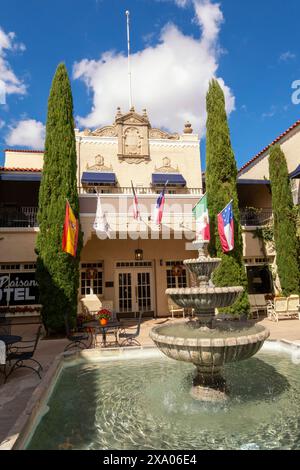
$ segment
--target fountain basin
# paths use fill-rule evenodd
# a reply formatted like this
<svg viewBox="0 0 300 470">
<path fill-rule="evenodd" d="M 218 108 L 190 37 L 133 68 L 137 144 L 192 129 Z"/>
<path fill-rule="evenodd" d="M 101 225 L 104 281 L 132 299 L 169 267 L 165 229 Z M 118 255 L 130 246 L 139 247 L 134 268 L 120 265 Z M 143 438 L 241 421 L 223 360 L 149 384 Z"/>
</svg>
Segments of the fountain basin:
<svg viewBox="0 0 300 470">
<path fill-rule="evenodd" d="M 184 261 L 184 265 L 194 274 L 199 277 L 206 277 L 210 280 L 211 275 L 214 271 L 220 264 L 221 263 L 221 259 L 213 258 L 201 257 L 197 259 L 186 260 Z"/>
<path fill-rule="evenodd" d="M 183 322 L 166 326 L 155 327 L 150 333 L 150 336 L 158 348 L 168 357 L 180 361 L 192 363 L 196 366 L 210 371 L 214 368 L 222 367 L 228 363 L 249 359 L 259 351 L 270 334 L 266 328 L 260 325 L 254 325 L 245 323 L 242 325 L 231 322 L 226 322 L 226 325 L 218 325 L 210 331 L 206 329 L 198 329 L 190 328 L 188 323 Z"/>
<path fill-rule="evenodd" d="M 205 311 L 211 311 L 217 308 L 222 308 L 231 306 L 243 291 L 243 287 L 195 287 L 193 288 L 171 289 L 166 290 L 166 294 L 171 297 L 172 301 L 182 308 L 193 308 L 195 312 L 201 314 L 201 312 L 205 313 Z"/>
</svg>

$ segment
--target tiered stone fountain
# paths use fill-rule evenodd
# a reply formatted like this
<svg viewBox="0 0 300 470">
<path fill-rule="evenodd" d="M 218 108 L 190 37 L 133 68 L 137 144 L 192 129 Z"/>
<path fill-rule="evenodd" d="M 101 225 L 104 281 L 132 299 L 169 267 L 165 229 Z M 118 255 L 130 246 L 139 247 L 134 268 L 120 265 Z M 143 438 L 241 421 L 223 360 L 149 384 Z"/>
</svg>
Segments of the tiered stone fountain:
<svg viewBox="0 0 300 470">
<path fill-rule="evenodd" d="M 167 356 L 175 360 L 193 363 L 197 369 L 191 392 L 194 399 L 209 401 L 218 401 L 227 399 L 228 391 L 222 371 L 225 364 L 248 359 L 257 353 L 262 347 L 264 342 L 269 336 L 269 331 L 261 325 L 253 325 L 247 322 L 234 322 L 218 320 L 215 311 L 220 308 L 231 306 L 243 291 L 243 287 L 227 287 L 219 288 L 214 286 L 210 280 L 212 274 L 222 260 L 209 258 L 206 253 L 206 243 L 194 242 L 195 247 L 199 250 L 199 259 L 187 260 L 183 263 L 199 280 L 199 287 L 179 289 L 169 289 L 165 292 L 178 306 L 193 310 L 195 319 L 153 328 L 150 335 L 157 347 Z"/>
</svg>

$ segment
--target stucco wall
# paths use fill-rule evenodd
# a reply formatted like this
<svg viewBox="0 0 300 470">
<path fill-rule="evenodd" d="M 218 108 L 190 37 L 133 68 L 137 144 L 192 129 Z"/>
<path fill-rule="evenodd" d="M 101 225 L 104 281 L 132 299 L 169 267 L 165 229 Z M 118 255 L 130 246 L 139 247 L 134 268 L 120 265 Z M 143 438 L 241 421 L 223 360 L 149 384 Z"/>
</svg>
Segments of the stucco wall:
<svg viewBox="0 0 300 470">
<path fill-rule="evenodd" d="M 12 151 L 5 151 L 5 159 L 4 166 L 8 168 L 27 168 L 42 169 L 43 165 L 43 152 L 40 153 L 27 151 L 26 152 L 22 152 L 16 150 Z"/>
<path fill-rule="evenodd" d="M 116 305 L 115 291 L 116 287 L 115 264 L 117 261 L 134 260 L 135 249 L 139 248 L 143 250 L 143 257 L 144 261 L 153 261 L 153 271 L 155 280 L 153 286 L 155 290 L 156 306 L 158 316 L 165 316 L 168 312 L 167 298 L 164 291 L 167 289 L 166 270 L 165 261 L 183 260 L 187 258 L 192 258 L 198 256 L 195 251 L 186 251 L 186 242 L 183 240 L 161 240 L 157 241 L 149 240 L 140 241 L 126 240 L 118 240 L 117 242 L 110 240 L 101 241 L 94 235 L 83 249 L 81 259 L 83 263 L 104 261 L 104 280 L 114 282 L 114 288 L 104 288 L 104 296 L 105 300 L 112 300 Z M 125 273 L 127 268 L 123 268 Z M 161 267 L 161 259 L 163 265 Z"/>
<path fill-rule="evenodd" d="M 283 138 L 281 143 L 281 147 L 285 155 L 287 162 L 289 173 L 295 170 L 300 163 L 300 126 L 299 126 L 289 133 L 287 137 Z M 269 179 L 269 164 L 268 160 L 269 156 L 269 151 L 267 151 L 252 164 L 245 169 L 240 173 L 239 178 L 244 179 L 262 179 L 266 178 Z"/>
<path fill-rule="evenodd" d="M 135 185 L 147 187 L 151 186 L 151 175 L 158 169 L 164 166 L 163 158 L 169 157 L 171 167 L 180 172 L 187 181 L 187 186 L 191 188 L 202 188 L 202 179 L 200 157 L 200 149 L 197 136 L 183 136 L 181 140 L 177 141 L 159 140 L 150 139 L 150 160 L 139 163 L 129 163 L 118 158 L 118 143 L 117 138 L 85 137 L 77 138 L 77 154 L 81 156 L 78 162 L 78 176 L 80 183 L 82 174 L 89 167 L 95 165 L 95 158 L 99 155 L 104 156 L 104 165 L 109 168 L 116 174 L 119 186 L 124 187 L 130 187 L 132 179 Z"/>
</svg>

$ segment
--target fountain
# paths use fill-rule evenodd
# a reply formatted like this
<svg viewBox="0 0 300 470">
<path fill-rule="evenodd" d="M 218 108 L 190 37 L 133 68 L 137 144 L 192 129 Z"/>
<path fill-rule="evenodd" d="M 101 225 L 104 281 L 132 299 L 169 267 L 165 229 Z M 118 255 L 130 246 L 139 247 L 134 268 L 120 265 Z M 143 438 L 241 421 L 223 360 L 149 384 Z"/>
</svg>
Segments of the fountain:
<svg viewBox="0 0 300 470">
<path fill-rule="evenodd" d="M 165 292 L 178 306 L 194 310 L 195 319 L 165 326 L 159 326 L 152 329 L 150 336 L 158 348 L 167 356 L 175 360 L 193 363 L 197 369 L 191 392 L 194 399 L 206 401 L 222 401 L 228 398 L 228 390 L 222 372 L 224 365 L 228 363 L 249 359 L 259 351 L 270 334 L 266 328 L 260 325 L 253 325 L 248 322 L 234 322 L 218 320 L 215 314 L 215 309 L 231 306 L 243 291 L 243 287 L 224 287 L 220 288 L 213 286 L 210 279 L 213 272 L 219 265 L 221 260 L 208 257 L 207 252 L 207 242 L 194 242 L 194 246 L 199 252 L 198 259 L 187 260 L 183 263 L 199 279 L 199 287 L 176 289 L 169 289 Z"/>
</svg>

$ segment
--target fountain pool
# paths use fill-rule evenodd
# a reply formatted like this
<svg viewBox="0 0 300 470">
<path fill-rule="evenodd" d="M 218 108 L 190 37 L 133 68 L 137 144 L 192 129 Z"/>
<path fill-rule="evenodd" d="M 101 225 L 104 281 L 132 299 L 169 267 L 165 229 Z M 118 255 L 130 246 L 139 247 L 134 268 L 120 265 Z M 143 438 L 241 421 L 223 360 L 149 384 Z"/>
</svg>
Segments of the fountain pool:
<svg viewBox="0 0 300 470">
<path fill-rule="evenodd" d="M 240 449 L 300 449 L 300 367 L 293 363 L 290 353 L 280 351 L 277 343 L 267 343 L 257 356 L 239 363 L 224 365 L 224 375 L 231 392 L 226 402 L 211 403 L 194 400 L 190 394 L 190 384 L 195 371 L 194 365 L 165 358 L 157 349 L 135 350 L 107 354 L 91 361 L 70 361 L 63 367 L 50 397 L 40 411 L 35 427 L 26 444 L 26 449 L 131 449 L 163 450 Z"/>
</svg>

